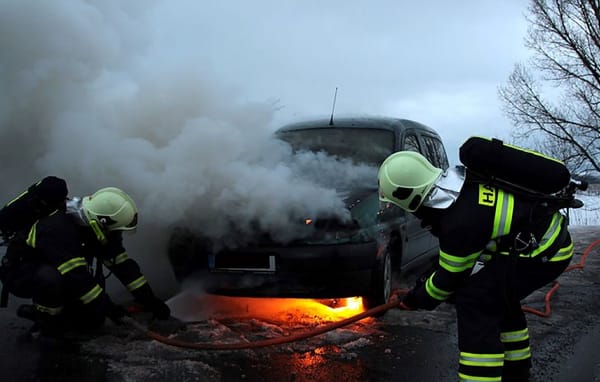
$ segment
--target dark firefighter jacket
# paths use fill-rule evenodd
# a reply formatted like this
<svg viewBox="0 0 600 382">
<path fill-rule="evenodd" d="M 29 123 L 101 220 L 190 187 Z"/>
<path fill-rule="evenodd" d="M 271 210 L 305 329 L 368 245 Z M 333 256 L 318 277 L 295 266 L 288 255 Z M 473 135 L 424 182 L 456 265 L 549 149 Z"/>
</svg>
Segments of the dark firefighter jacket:
<svg viewBox="0 0 600 382">
<path fill-rule="evenodd" d="M 416 215 L 423 219 L 423 223 L 433 225 L 432 231 L 439 239 L 440 248 L 439 257 L 439 267 L 422 285 L 415 287 L 410 300 L 416 304 L 415 308 L 433 309 L 440 303 L 448 299 L 452 294 L 470 274 L 475 263 L 480 257 L 497 256 L 507 256 L 518 232 L 522 232 L 527 238 L 530 232 L 536 238 L 538 246 L 517 256 L 557 261 L 569 259 L 573 253 L 573 243 L 564 240 L 567 236 L 565 217 L 558 212 L 548 212 L 535 201 L 511 194 L 495 187 L 470 180 L 468 175 L 466 181 L 455 204 L 446 209 L 420 208 Z"/>
<path fill-rule="evenodd" d="M 64 279 L 69 290 L 70 297 L 75 298 L 82 304 L 86 305 L 94 311 L 103 312 L 106 297 L 105 292 L 92 273 L 91 268 L 94 259 L 101 261 L 121 282 L 141 304 L 146 305 L 153 303 L 154 295 L 138 265 L 133 259 L 129 258 L 122 244 L 122 233 L 118 231 L 109 234 L 106 244 L 101 244 L 89 227 L 78 225 L 71 216 L 61 211 L 57 211 L 51 215 L 41 219 L 34 224 L 29 231 L 25 242 L 27 246 L 27 256 L 33 256 L 36 261 L 40 260 L 48 263 L 55 267 Z M 50 310 L 62 307 L 46 307 Z M 57 313 L 49 310 L 50 314 Z"/>
</svg>

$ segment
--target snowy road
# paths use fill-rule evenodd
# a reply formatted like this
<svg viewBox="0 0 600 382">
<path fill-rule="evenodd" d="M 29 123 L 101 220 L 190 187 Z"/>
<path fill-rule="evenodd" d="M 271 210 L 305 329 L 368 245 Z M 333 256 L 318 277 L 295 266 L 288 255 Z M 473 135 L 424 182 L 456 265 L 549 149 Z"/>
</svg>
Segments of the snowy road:
<svg viewBox="0 0 600 382">
<path fill-rule="evenodd" d="M 452 306 L 443 305 L 433 312 L 388 311 L 382 318 L 371 318 L 306 340 L 270 347 L 232 351 L 190 350 L 164 345 L 127 328 L 108 326 L 104 334 L 92 340 L 72 343 L 49 340 L 31 340 L 27 335 L 28 323 L 15 317 L 13 312 L 15 301 L 11 301 L 13 308 L 0 311 L 1 334 L 0 366 L 5 372 L 4 381 L 183 381 L 454 381 L 457 354 L 454 316 Z M 600 249 L 598 245 L 589 255 L 584 269 L 566 272 L 559 279 L 561 286 L 552 299 L 552 315 L 546 318 L 528 314 L 534 357 L 533 382 L 600 381 L 600 355 L 596 350 L 600 335 Z M 326 323 L 327 319 L 304 316 L 293 309 L 271 320 L 265 317 L 269 312 L 258 313 L 260 306 L 246 306 L 242 309 L 246 314 L 227 317 L 207 317 L 181 327 L 177 321 L 152 324 L 154 330 L 185 341 L 215 343 L 236 343 L 290 335 Z M 574 226 L 572 230 L 576 245 L 575 263 L 589 244 L 600 238 L 600 226 Z M 531 296 L 524 304 L 542 310 L 546 289 Z M 169 303 L 179 310 L 176 299 Z M 197 296 L 199 304 L 208 302 Z M 136 317 L 144 321 L 144 314 Z"/>
</svg>

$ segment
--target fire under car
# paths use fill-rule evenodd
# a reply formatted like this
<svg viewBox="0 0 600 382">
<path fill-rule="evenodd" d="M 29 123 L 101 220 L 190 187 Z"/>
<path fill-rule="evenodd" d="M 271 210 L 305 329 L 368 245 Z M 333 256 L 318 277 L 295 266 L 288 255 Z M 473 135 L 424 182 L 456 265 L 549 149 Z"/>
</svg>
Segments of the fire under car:
<svg viewBox="0 0 600 382">
<path fill-rule="evenodd" d="M 313 229 L 310 236 L 282 244 L 267 239 L 239 248 L 223 248 L 215 253 L 206 239 L 193 234 L 183 226 L 174 230 L 169 245 L 169 258 L 177 279 L 182 281 L 190 277 L 200 277 L 210 293 L 233 296 L 282 297 L 328 299 L 361 296 L 367 309 L 387 302 L 392 292 L 394 278 L 401 277 L 407 271 L 426 262 L 434 263 L 439 250 L 438 241 L 414 216 L 389 203 L 379 202 L 376 171 L 370 184 L 362 185 L 349 189 L 339 191 L 352 218 L 342 222 L 329 217 L 312 219 L 310 223 Z M 284 126 L 275 132 L 275 137 L 288 143 L 295 150 L 323 151 L 329 155 L 337 157 L 348 157 L 355 162 L 365 162 L 376 169 L 390 153 L 402 150 L 413 150 L 421 153 L 439 168 L 448 169 L 448 158 L 441 138 L 435 130 L 415 121 L 382 117 L 363 117 L 359 118 L 337 118 L 334 122 L 327 119 L 312 120 Z"/>
</svg>

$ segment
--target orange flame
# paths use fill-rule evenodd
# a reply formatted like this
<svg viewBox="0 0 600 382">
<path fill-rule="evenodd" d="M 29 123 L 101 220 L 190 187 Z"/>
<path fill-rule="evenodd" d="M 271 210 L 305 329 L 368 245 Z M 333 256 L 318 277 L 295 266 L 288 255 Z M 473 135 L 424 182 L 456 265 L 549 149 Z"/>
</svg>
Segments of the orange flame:
<svg viewBox="0 0 600 382">
<path fill-rule="evenodd" d="M 319 300 L 309 299 L 283 298 L 256 298 L 216 296 L 212 296 L 210 304 L 214 310 L 214 315 L 225 317 L 250 317 L 277 322 L 308 325 L 341 320 L 365 311 L 364 305 L 361 297 Z"/>
</svg>

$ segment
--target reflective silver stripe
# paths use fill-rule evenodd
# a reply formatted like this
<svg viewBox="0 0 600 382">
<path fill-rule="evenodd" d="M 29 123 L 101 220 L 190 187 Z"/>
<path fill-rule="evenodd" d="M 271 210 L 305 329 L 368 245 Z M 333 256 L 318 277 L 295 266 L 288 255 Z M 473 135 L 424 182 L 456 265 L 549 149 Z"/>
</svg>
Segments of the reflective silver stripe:
<svg viewBox="0 0 600 382">
<path fill-rule="evenodd" d="M 432 297 L 437 300 L 443 301 L 447 299 L 452 293 L 441 289 L 435 286 L 432 280 L 435 274 L 434 272 L 427 280 L 426 283 L 426 290 L 428 294 Z"/>
<path fill-rule="evenodd" d="M 80 298 L 80 302 L 81 300 L 83 304 L 87 304 L 89 303 L 99 296 L 102 292 L 102 288 L 98 285 L 97 285 L 92 288 L 92 289 L 82 296 Z"/>
<path fill-rule="evenodd" d="M 528 329 L 526 328 L 518 331 L 506 332 L 504 332 L 500 334 L 501 341 L 505 343 L 523 341 L 529 339 Z"/>
<path fill-rule="evenodd" d="M 67 273 L 75 268 L 82 266 L 86 266 L 88 265 L 86 260 L 82 257 L 76 257 L 78 258 L 73 258 L 62 264 L 57 267 L 58 271 L 63 275 Z"/>
<path fill-rule="evenodd" d="M 514 196 L 501 190 L 498 190 L 498 198 L 496 204 L 495 214 L 494 219 L 494 223 L 492 235 L 491 239 L 503 236 L 509 233 L 511 229 L 514 205 Z"/>
<path fill-rule="evenodd" d="M 531 350 L 529 346 L 527 348 L 521 349 L 516 350 L 506 351 L 504 355 L 504 359 L 507 361 L 516 361 L 531 358 Z"/>
<path fill-rule="evenodd" d="M 561 248 L 556 255 L 552 257 L 549 261 L 551 262 L 555 262 L 565 260 L 573 256 L 574 250 L 574 245 L 572 241 L 568 246 Z"/>
<path fill-rule="evenodd" d="M 439 262 L 440 266 L 450 272 L 455 273 L 461 272 L 471 268 L 476 260 L 479 256 L 481 252 L 477 252 L 469 255 L 465 257 L 460 257 L 451 255 L 445 252 L 440 250 Z"/>
<path fill-rule="evenodd" d="M 503 366 L 505 354 L 485 354 L 467 353 L 461 352 L 460 355 L 459 363 L 463 365 L 471 366 L 488 367 L 499 367 Z"/>
<path fill-rule="evenodd" d="M 146 284 L 147 282 L 144 276 L 142 276 L 127 285 L 127 288 L 129 292 L 133 291 Z"/>
<path fill-rule="evenodd" d="M 542 237 L 539 242 L 539 247 L 537 248 L 529 254 L 524 254 L 520 256 L 528 257 L 534 257 L 538 255 L 550 247 L 554 242 L 559 235 L 562 228 L 562 224 L 564 217 L 558 213 L 554 213 L 553 217 L 549 227 Z"/>
</svg>

